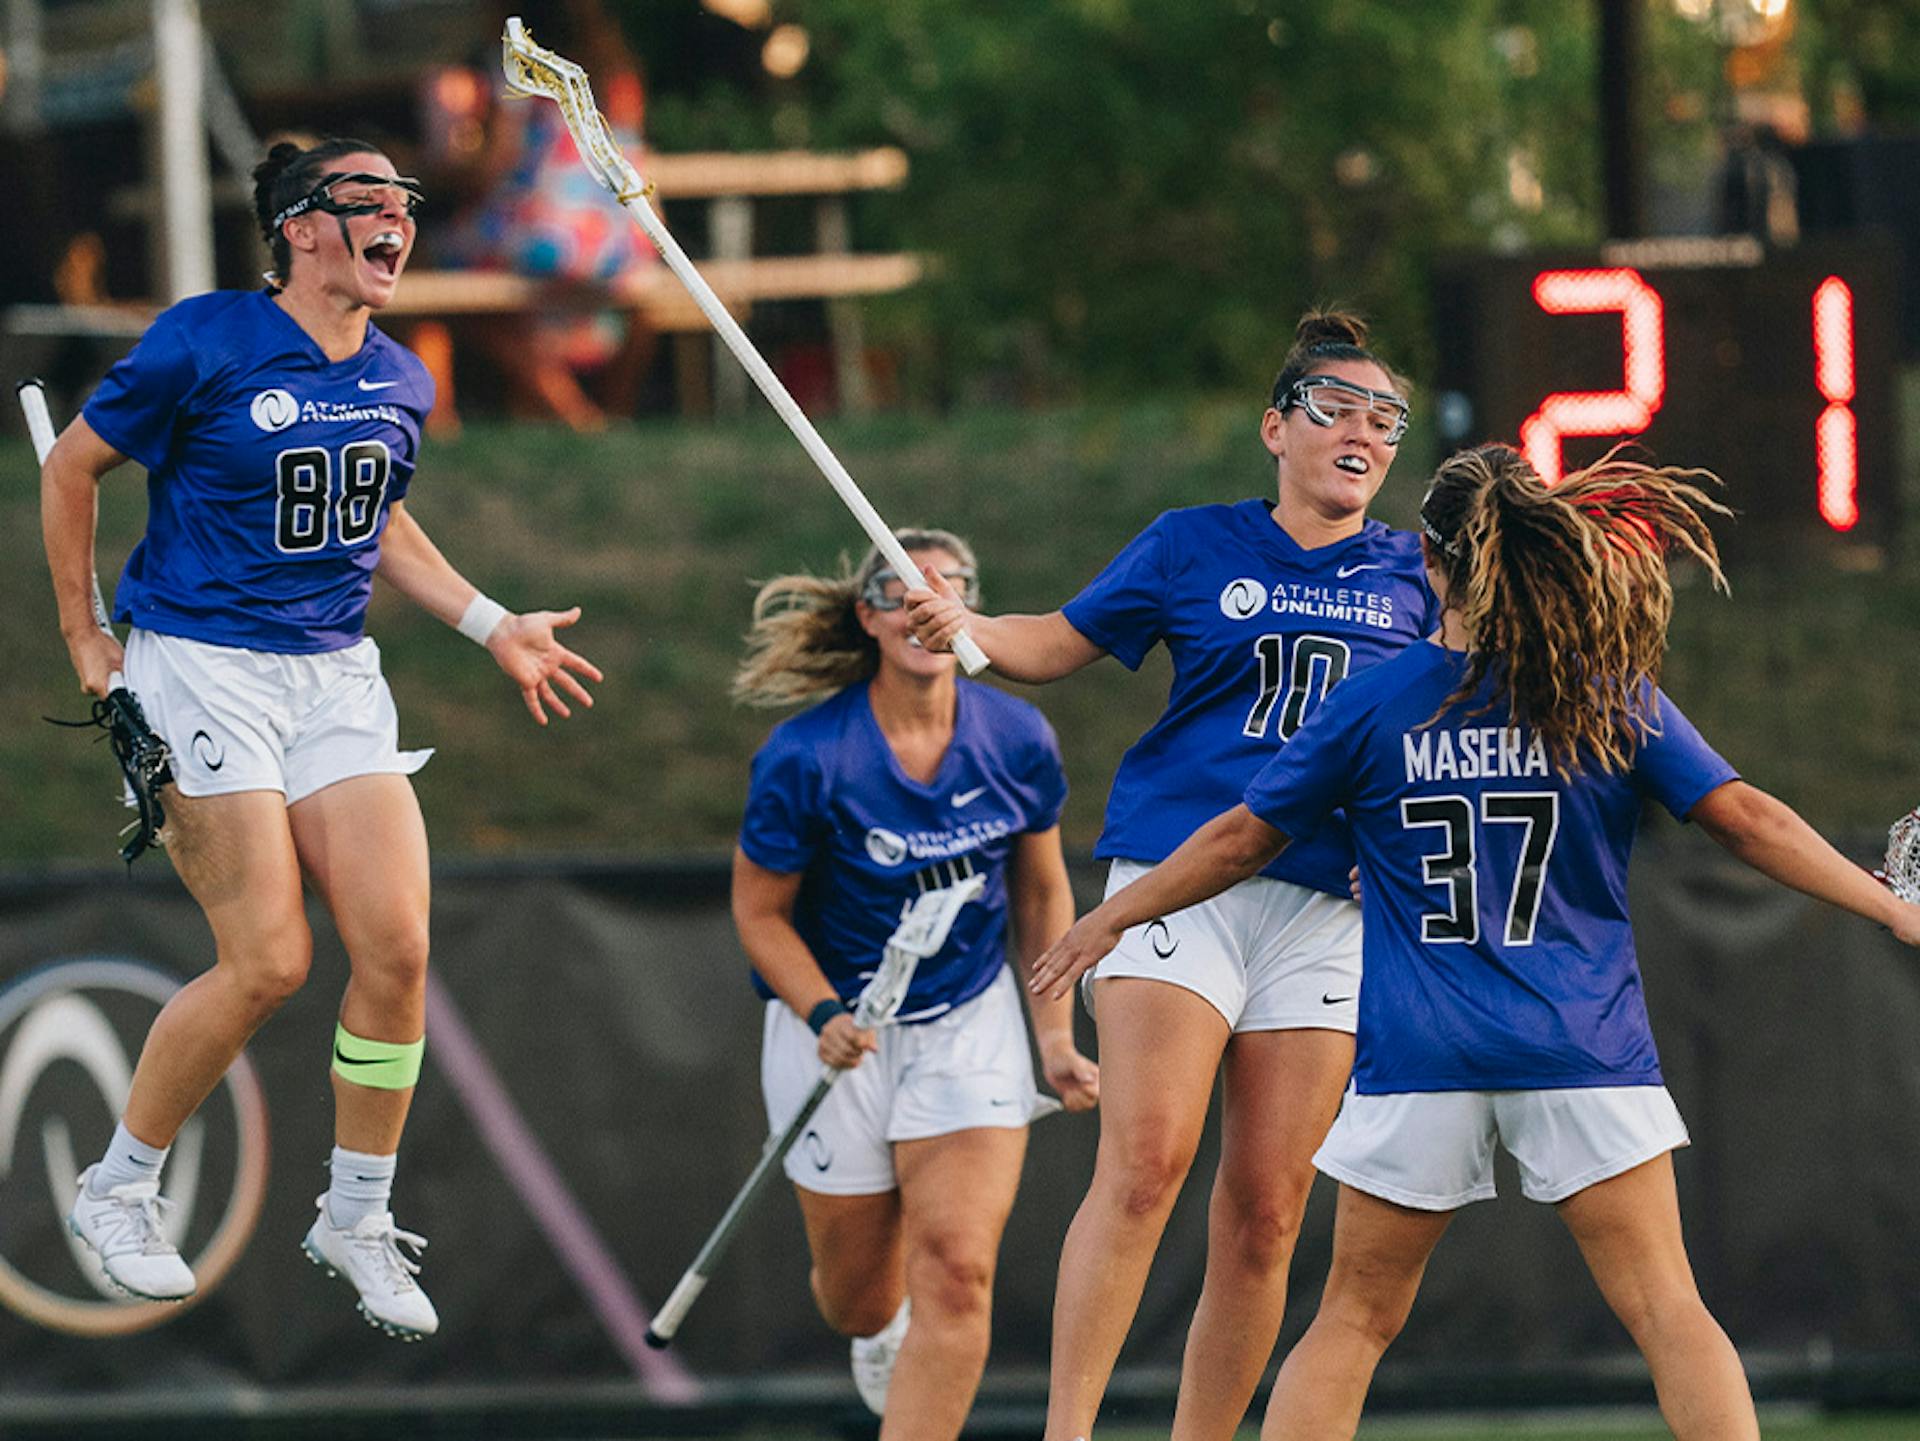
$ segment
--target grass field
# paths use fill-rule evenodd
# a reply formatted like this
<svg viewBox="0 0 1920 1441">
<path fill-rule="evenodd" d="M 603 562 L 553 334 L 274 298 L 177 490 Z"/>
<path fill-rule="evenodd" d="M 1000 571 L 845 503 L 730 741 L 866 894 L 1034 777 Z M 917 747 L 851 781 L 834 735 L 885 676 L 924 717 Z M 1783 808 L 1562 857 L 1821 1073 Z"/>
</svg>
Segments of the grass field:
<svg viewBox="0 0 1920 1441">
<path fill-rule="evenodd" d="M 409 505 L 459 566 L 511 606 L 583 604 L 576 645 L 609 672 L 594 714 L 540 734 L 492 667 L 471 645 L 391 595 L 378 595 L 371 621 L 401 705 L 405 743 L 440 748 L 418 782 L 440 854 L 721 852 L 734 834 L 750 754 L 776 717 L 731 706 L 725 692 L 756 577 L 827 565 L 861 538 L 824 483 L 774 419 L 720 425 L 650 421 L 589 439 L 546 428 L 472 426 L 459 441 L 431 444 Z M 1271 492 L 1272 471 L 1245 403 L 1160 401 L 1048 413 L 980 412 L 941 417 L 893 416 L 828 426 L 829 438 L 890 522 L 943 524 L 969 535 L 981 551 L 991 609 L 1051 609 L 1068 597 L 1153 515 L 1170 506 Z M 1739 568 L 1731 601 L 1690 586 L 1676 621 L 1668 686 L 1737 766 L 1829 827 L 1878 827 L 1920 794 L 1912 737 L 1920 732 L 1920 689 L 1905 677 L 1920 631 L 1920 567 L 1910 552 L 1879 569 L 1852 573 L 1775 564 Z M 115 817 L 109 763 L 77 735 L 40 724 L 38 716 L 79 711 L 41 560 L 32 454 L 22 440 L 0 454 L 0 715 L 0 864 L 107 859 Z M 1160 709 L 1168 673 L 1157 655 L 1134 677 L 1110 661 L 1036 694 L 1061 734 L 1074 790 L 1065 822 L 1069 846 L 1090 847 L 1116 760 Z M 101 562 L 109 586 L 145 514 L 137 468 L 127 467 L 104 487 Z M 1410 520 L 1431 451 L 1414 433 L 1378 509 L 1391 522 Z"/>
</svg>

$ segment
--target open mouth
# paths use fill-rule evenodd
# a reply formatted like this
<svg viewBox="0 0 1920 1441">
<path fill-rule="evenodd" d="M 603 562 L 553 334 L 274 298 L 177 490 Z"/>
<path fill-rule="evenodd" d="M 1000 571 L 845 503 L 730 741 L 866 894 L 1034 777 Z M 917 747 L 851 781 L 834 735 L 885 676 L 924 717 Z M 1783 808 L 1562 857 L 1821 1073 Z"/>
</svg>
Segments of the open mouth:
<svg viewBox="0 0 1920 1441">
<path fill-rule="evenodd" d="M 1343 454 L 1334 460 L 1334 466 L 1349 474 L 1364 477 L 1370 472 L 1370 466 L 1364 458 L 1355 454 Z"/>
<path fill-rule="evenodd" d="M 373 269 L 389 278 L 396 278 L 404 252 L 404 237 L 396 230 L 383 230 L 371 238 L 363 249 L 362 257 Z"/>
</svg>

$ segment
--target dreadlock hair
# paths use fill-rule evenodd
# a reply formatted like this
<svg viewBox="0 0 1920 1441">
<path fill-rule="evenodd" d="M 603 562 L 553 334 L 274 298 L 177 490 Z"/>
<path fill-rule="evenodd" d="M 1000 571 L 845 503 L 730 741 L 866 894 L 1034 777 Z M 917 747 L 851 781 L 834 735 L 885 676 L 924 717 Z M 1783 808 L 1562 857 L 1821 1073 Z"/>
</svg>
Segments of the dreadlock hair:
<svg viewBox="0 0 1920 1441">
<path fill-rule="evenodd" d="M 879 644 L 861 628 L 855 608 L 873 578 L 890 565 L 876 548 L 870 548 L 857 568 L 843 555 L 835 575 L 789 574 L 765 582 L 755 595 L 746 653 L 732 680 L 731 693 L 736 702 L 770 709 L 829 695 L 874 676 L 879 666 Z M 893 533 L 906 551 L 945 550 L 966 568 L 977 566 L 973 549 L 957 535 L 939 529 L 900 529 Z M 919 577 L 901 577 L 911 586 Z"/>
<path fill-rule="evenodd" d="M 1701 486 L 1721 483 L 1706 470 L 1646 466 L 1621 458 L 1617 447 L 1593 465 L 1549 487 L 1517 449 L 1490 443 L 1455 455 L 1441 465 L 1420 510 L 1430 558 L 1445 578 L 1449 608 L 1457 611 L 1467 631 L 1470 665 L 1440 711 L 1470 699 L 1491 674 L 1496 696 L 1474 714 L 1483 714 L 1504 698 L 1511 723 L 1531 727 L 1564 777 L 1591 760 L 1608 773 L 1626 770 L 1638 744 L 1657 724 L 1654 698 L 1674 602 L 1666 555 L 1677 550 L 1703 564 L 1717 589 L 1727 588 L 1706 515 L 1732 513 Z"/>
<path fill-rule="evenodd" d="M 1294 384 L 1304 376 L 1315 372 L 1328 361 L 1356 361 L 1374 364 L 1387 373 L 1394 388 L 1403 396 L 1411 393 L 1408 381 L 1368 348 L 1369 326 L 1356 314 L 1333 308 L 1318 308 L 1304 313 L 1297 324 L 1294 341 L 1275 380 L 1270 401 L 1274 409 L 1284 405 Z"/>
<path fill-rule="evenodd" d="M 264 159 L 252 170 L 254 209 L 262 237 L 269 247 L 275 267 L 269 282 L 274 290 L 283 289 L 290 275 L 292 249 L 281 228 L 273 226 L 273 217 L 308 193 L 319 179 L 331 169 L 330 162 L 351 154 L 384 154 L 380 147 L 349 137 L 327 136 L 306 147 L 285 139 L 273 145 Z"/>
</svg>

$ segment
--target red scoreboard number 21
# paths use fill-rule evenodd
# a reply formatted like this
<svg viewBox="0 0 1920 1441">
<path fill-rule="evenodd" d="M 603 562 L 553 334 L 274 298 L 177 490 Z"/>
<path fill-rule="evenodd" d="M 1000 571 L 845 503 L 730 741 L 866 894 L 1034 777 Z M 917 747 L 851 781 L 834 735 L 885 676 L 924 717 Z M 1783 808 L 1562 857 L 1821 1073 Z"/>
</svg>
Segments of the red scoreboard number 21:
<svg viewBox="0 0 1920 1441">
<path fill-rule="evenodd" d="M 1734 544 L 1820 535 L 1848 544 L 1881 542 L 1891 522 L 1895 457 L 1896 263 L 1886 245 L 1870 241 L 1814 242 L 1778 252 L 1739 237 L 1620 242 L 1597 253 L 1476 258 L 1442 272 L 1436 292 L 1441 438 L 1450 445 L 1494 438 L 1516 443 L 1549 482 L 1621 440 L 1633 440 L 1659 463 L 1702 467 L 1721 476 L 1738 517 Z"/>
</svg>

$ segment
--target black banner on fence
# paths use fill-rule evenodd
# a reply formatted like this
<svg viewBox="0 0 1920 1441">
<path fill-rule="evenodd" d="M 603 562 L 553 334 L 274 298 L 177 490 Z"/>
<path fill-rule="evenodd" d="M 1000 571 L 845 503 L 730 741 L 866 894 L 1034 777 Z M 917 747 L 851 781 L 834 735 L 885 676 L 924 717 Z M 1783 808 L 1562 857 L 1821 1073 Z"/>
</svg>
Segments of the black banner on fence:
<svg viewBox="0 0 1920 1441">
<path fill-rule="evenodd" d="M 175 1223 L 203 1290 L 189 1307 L 128 1306 L 87 1271 L 61 1223 L 75 1175 L 105 1144 L 147 1026 L 167 993 L 210 962 L 209 931 L 165 868 L 0 880 L 0 1392 L 11 1398 L 213 1388 L 635 1382 L 663 1402 L 694 1397 L 703 1383 L 840 1371 L 846 1348 L 812 1313 L 798 1213 L 787 1193 L 772 1192 L 729 1255 L 671 1353 L 648 1352 L 639 1335 L 762 1148 L 766 1129 L 757 1080 L 759 1012 L 727 914 L 723 866 L 444 866 L 436 875 L 428 1058 L 401 1155 L 395 1218 L 432 1239 L 423 1279 L 444 1320 L 439 1337 L 402 1347 L 361 1324 L 345 1283 L 325 1279 L 299 1253 L 332 1145 L 328 1050 L 346 963 L 324 915 L 315 912 L 316 959 L 307 987 L 270 1022 L 176 1148 L 167 1176 Z M 1690 1247 L 1707 1301 L 1745 1352 L 1840 1360 L 1920 1351 L 1920 975 L 1912 957 L 1872 927 L 1782 892 L 1669 825 L 1644 841 L 1634 896 L 1643 964 L 1667 1076 L 1696 1142 L 1677 1162 Z M 1394 1363 L 1552 1368 L 1617 1358 L 1628 1347 L 1551 1210 L 1523 1202 L 1508 1168 L 1501 1201 L 1464 1211 L 1440 1246 Z M 1002 1256 L 990 1377 L 1044 1369 L 1057 1249 L 1089 1174 L 1098 1127 L 1091 1117 L 1058 1117 L 1039 1124 Z M 1216 1150 L 1211 1132 L 1163 1244 L 1121 1366 L 1137 1374 L 1176 1366 L 1204 1264 L 1206 1198 Z M 1297 1254 L 1284 1348 L 1308 1320 L 1329 1256 L 1333 1196 L 1321 1181 Z M 1075 881 L 1090 900 L 1098 877 L 1082 866 Z"/>
</svg>

